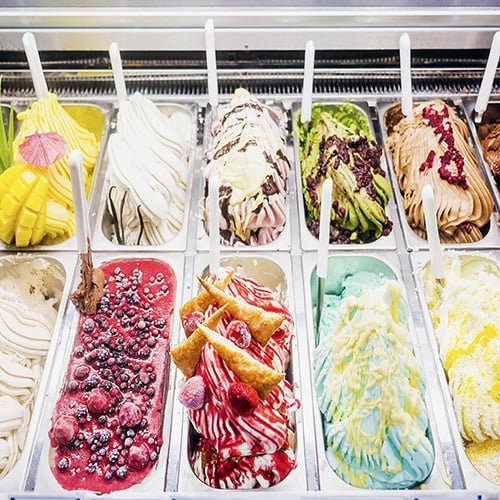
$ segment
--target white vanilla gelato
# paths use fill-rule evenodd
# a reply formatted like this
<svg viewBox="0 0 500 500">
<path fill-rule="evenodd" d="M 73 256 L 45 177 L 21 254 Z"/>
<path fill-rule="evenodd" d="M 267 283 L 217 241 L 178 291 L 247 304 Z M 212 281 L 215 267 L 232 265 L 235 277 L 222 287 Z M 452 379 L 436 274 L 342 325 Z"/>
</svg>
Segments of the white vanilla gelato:
<svg viewBox="0 0 500 500">
<path fill-rule="evenodd" d="M 24 445 L 39 382 L 50 343 L 64 286 L 64 272 L 61 266 L 45 258 L 8 258 L 0 260 L 0 479 L 4 477 L 11 471 L 18 459 Z"/>
<path fill-rule="evenodd" d="M 172 239 L 179 231 L 183 222 L 188 170 L 188 161 L 191 132 L 191 118 L 189 113 L 181 108 L 172 107 L 169 113 L 165 114 L 150 100 L 138 92 L 125 101 L 120 103 L 117 125 L 117 132 L 111 135 L 108 146 L 108 165 L 107 178 L 109 190 L 108 199 L 108 210 L 114 219 L 115 230 L 112 241 L 128 245 L 155 245 L 162 244 Z"/>
</svg>

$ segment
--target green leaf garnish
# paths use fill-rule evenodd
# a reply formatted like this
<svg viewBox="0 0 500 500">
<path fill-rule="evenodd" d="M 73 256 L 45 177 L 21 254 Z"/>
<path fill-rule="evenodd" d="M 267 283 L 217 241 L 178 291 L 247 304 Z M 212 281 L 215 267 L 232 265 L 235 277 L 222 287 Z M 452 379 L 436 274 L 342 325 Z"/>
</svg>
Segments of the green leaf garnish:
<svg viewBox="0 0 500 500">
<path fill-rule="evenodd" d="M 6 137 L 5 126 L 3 118 L 3 114 L 0 108 L 0 174 L 13 165 L 13 151 L 14 129 L 14 110 L 13 103 L 11 103 L 9 117 L 8 132 Z M 1 84 L 1 76 L 0 78 L 0 86 Z"/>
</svg>

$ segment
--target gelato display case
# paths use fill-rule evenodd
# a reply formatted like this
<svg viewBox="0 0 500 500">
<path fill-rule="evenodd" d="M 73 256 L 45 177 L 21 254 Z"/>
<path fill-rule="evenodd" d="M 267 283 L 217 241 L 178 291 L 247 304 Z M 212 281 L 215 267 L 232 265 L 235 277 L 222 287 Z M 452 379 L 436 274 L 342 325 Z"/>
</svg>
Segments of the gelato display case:
<svg viewBox="0 0 500 500">
<path fill-rule="evenodd" d="M 370 498 L 500 500 L 500 328 L 495 297 L 499 294 L 500 210 L 498 145 L 500 74 L 493 72 L 488 106 L 482 117 L 474 110 L 488 59 L 497 65 L 499 48 L 490 50 L 500 25 L 500 6 L 495 0 L 379 3 L 357 0 L 333 6 L 327 1 L 187 2 L 114 0 L 86 2 L 5 0 L 0 8 L 0 291 L 0 499 L 240 499 L 254 496 L 275 499 Z M 322 186 L 325 178 L 333 181 L 325 278 L 318 257 Z M 401 111 L 400 37 L 406 32 L 411 42 L 411 109 Z M 421 191 L 432 184 L 441 245 L 430 250 Z M 83 152 L 83 206 L 74 206 L 68 155 L 76 148 Z M 43 77 L 28 62 L 23 38 L 29 31 L 36 41 Z M 79 254 L 80 207 L 87 216 L 91 254 Z M 308 41 L 313 42 L 313 71 L 304 70 Z M 121 59 L 119 68 L 109 46 L 116 41 Z M 93 287 L 100 290 L 95 301 L 85 294 Z M 446 271 L 441 277 L 436 262 L 440 255 Z M 312 96 L 305 90 L 312 75 Z M 215 56 L 216 72 L 207 70 Z"/>
</svg>

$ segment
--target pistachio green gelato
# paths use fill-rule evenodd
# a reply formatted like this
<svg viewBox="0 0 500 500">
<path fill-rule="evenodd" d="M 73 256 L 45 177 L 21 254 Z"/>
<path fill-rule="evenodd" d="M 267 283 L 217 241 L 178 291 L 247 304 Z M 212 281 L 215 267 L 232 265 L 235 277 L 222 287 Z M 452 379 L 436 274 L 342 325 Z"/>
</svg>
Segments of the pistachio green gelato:
<svg viewBox="0 0 500 500">
<path fill-rule="evenodd" d="M 305 125 L 301 123 L 299 113 L 295 121 L 299 143 L 302 182 L 307 226 L 313 234 L 318 237 L 322 182 L 327 178 L 333 178 L 333 196 L 331 214 L 330 243 L 363 243 L 370 242 L 390 233 L 392 225 L 385 212 L 385 207 L 389 200 L 391 192 L 391 187 L 380 164 L 382 149 L 374 140 L 367 117 L 361 109 L 350 103 L 338 105 L 313 105 L 310 122 Z"/>
</svg>

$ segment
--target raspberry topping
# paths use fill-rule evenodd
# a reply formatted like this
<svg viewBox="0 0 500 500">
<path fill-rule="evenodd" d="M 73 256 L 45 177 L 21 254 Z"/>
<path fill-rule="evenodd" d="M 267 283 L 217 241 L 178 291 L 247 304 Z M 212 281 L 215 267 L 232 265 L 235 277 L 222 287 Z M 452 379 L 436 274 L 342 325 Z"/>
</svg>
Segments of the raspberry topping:
<svg viewBox="0 0 500 500">
<path fill-rule="evenodd" d="M 54 426 L 53 432 L 55 438 L 60 445 L 67 445 L 71 443 L 75 438 L 78 432 L 79 428 L 77 420 L 73 416 L 67 415 L 59 417 Z"/>
<path fill-rule="evenodd" d="M 142 418 L 142 412 L 138 406 L 131 402 L 125 402 L 122 406 L 119 413 L 119 420 L 120 424 L 124 427 L 134 427 L 140 423 Z"/>
<path fill-rule="evenodd" d="M 242 321 L 238 320 L 234 320 L 228 325 L 227 334 L 229 339 L 233 341 L 235 345 L 243 349 L 249 347 L 251 340 L 251 334 L 247 325 Z"/>
<path fill-rule="evenodd" d="M 73 490 L 75 484 L 84 484 L 86 490 L 103 493 L 125 489 L 142 480 L 154 466 L 158 459 L 162 444 L 159 434 L 164 381 L 170 329 L 170 319 L 175 298 L 176 281 L 173 270 L 156 259 L 126 259 L 119 263 L 112 261 L 101 266 L 105 274 L 104 294 L 94 315 L 82 317 L 75 341 L 74 356 L 69 365 L 67 388 L 57 403 L 53 418 L 54 427 L 50 430 L 51 445 L 55 451 L 54 459 L 50 464 L 52 472 L 63 488 Z"/>
<path fill-rule="evenodd" d="M 147 449 L 146 445 L 143 444 L 139 446 L 131 446 L 129 453 L 129 463 L 130 467 L 136 470 L 141 470 L 145 468 L 148 463 L 149 459 L 149 453 Z"/>
<path fill-rule="evenodd" d="M 204 319 L 203 313 L 195 311 L 187 314 L 182 320 L 182 325 L 184 329 L 186 336 L 188 337 L 196 330 L 199 323 L 203 323 Z"/>
<path fill-rule="evenodd" d="M 240 416 L 248 416 L 252 414 L 258 403 L 258 395 L 254 388 L 242 382 L 237 382 L 230 385 L 228 389 L 228 399 L 231 407 L 236 414 Z"/>
<path fill-rule="evenodd" d="M 109 405 L 109 398 L 105 391 L 101 388 L 97 388 L 90 391 L 88 399 L 87 404 L 89 410 L 92 414 L 97 415 L 107 412 Z"/>
<path fill-rule="evenodd" d="M 194 376 L 187 380 L 179 394 L 179 401 L 187 408 L 191 410 L 197 410 L 203 407 L 205 396 L 205 385 L 202 377 L 198 376 Z"/>
<path fill-rule="evenodd" d="M 468 187 L 467 180 L 464 170 L 464 158 L 456 148 L 452 125 L 449 116 L 447 106 L 440 111 L 436 110 L 432 104 L 423 108 L 422 115 L 424 119 L 428 120 L 429 125 L 434 129 L 434 134 L 439 136 L 439 142 L 446 144 L 447 148 L 443 155 L 439 159 L 441 164 L 438 171 L 441 178 L 451 184 L 457 185 L 465 189 Z M 431 167 L 435 156 L 435 152 L 431 150 L 425 162 L 420 166 L 419 171 L 422 172 Z M 453 163 L 455 166 L 455 173 L 449 168 Z"/>
</svg>

